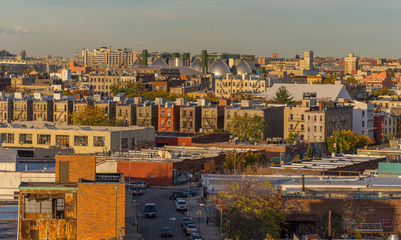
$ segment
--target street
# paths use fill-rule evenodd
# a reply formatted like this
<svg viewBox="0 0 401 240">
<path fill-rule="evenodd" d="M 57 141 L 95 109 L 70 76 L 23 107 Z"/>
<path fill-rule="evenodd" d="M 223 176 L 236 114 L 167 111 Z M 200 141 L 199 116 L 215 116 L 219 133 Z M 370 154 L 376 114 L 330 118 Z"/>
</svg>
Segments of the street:
<svg viewBox="0 0 401 240">
<path fill-rule="evenodd" d="M 186 185 L 181 186 L 169 187 L 152 187 L 144 189 L 143 195 L 137 196 L 138 208 L 138 220 L 141 227 L 143 237 L 145 240 L 166 239 L 161 237 L 161 229 L 164 227 L 170 227 L 173 231 L 173 238 L 169 238 L 176 240 L 189 239 L 189 236 L 186 236 L 181 225 L 181 219 L 187 215 L 186 211 L 184 213 L 176 211 L 174 200 L 170 200 L 169 196 L 172 190 L 187 190 Z M 218 239 L 218 228 L 212 224 L 207 225 L 206 227 L 205 220 L 207 214 L 204 207 L 200 206 L 197 200 L 199 197 L 199 187 L 190 187 L 197 192 L 197 196 L 190 198 L 189 214 L 192 218 L 198 230 L 199 230 L 199 221 L 201 224 L 200 232 L 205 239 Z M 144 205 L 147 203 L 155 203 L 157 210 L 157 218 L 145 218 L 144 213 Z M 196 213 L 201 213 L 200 218 Z"/>
</svg>

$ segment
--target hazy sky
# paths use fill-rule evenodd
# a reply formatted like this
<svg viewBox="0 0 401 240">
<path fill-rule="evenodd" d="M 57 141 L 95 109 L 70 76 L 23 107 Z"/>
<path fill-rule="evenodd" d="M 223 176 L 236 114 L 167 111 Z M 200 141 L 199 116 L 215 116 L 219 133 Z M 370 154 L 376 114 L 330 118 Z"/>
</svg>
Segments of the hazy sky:
<svg viewBox="0 0 401 240">
<path fill-rule="evenodd" d="M 29 56 L 53 55 L 71 57 L 78 51 L 80 55 L 83 48 L 92 49 L 111 45 L 113 49 L 129 47 L 140 50 L 140 36 L 142 32 L 142 46 L 149 51 L 187 51 L 193 54 L 205 49 L 211 52 L 226 52 L 252 54 L 259 56 L 267 56 L 276 51 L 280 56 L 291 57 L 308 50 L 313 50 L 316 56 L 345 56 L 352 50 L 357 56 L 376 57 L 401 57 L 401 0 L 239 0 L 66 0 L 0 0 L 0 49 L 6 49 L 13 53 L 18 53 L 22 49 L 26 49 Z"/>
</svg>

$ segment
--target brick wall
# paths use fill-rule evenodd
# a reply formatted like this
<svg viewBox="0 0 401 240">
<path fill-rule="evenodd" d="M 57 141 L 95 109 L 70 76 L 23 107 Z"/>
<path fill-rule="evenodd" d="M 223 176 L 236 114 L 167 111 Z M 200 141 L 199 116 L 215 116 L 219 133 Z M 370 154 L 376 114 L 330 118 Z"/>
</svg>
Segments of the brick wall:
<svg viewBox="0 0 401 240">
<path fill-rule="evenodd" d="M 131 176 L 131 181 L 138 180 L 142 180 L 148 182 L 149 184 L 160 185 L 165 185 L 170 186 L 173 182 L 173 162 L 157 162 L 135 161 L 130 161 L 132 162 L 122 160 L 118 162 L 118 172 L 123 173 L 126 179 L 129 177 L 128 172 L 130 172 Z"/>
<path fill-rule="evenodd" d="M 115 237 L 116 227 L 115 223 L 117 217 L 117 237 L 121 234 L 125 236 L 125 184 L 96 183 L 78 183 L 77 206 L 77 239 L 93 240 L 106 239 L 113 237 Z M 115 187 L 117 187 L 117 209 L 116 206 L 116 192 Z"/>
<path fill-rule="evenodd" d="M 95 180 L 96 168 L 96 157 L 94 156 L 67 155 L 66 155 L 56 155 L 56 167 L 55 165 L 56 172 L 56 182 L 60 182 L 60 161 L 65 161 L 69 162 L 69 182 L 78 182 L 79 178 L 82 178 L 88 180 Z"/>
</svg>

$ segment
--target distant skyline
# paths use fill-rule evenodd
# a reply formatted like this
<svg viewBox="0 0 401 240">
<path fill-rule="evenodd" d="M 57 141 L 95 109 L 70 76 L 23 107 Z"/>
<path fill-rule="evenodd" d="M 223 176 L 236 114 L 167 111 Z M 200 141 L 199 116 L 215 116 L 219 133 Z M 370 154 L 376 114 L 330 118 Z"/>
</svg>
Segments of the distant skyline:
<svg viewBox="0 0 401 240">
<path fill-rule="evenodd" d="M 43 56 L 48 55 L 72 57 L 77 50 L 80 57 L 82 48 L 92 49 L 111 45 L 113 49 L 120 48 L 132 48 L 140 51 L 140 34 L 142 34 L 142 48 L 149 51 L 188 52 L 192 55 L 205 49 L 211 52 L 223 52 L 253 54 L 259 57 L 268 57 L 273 52 L 278 53 L 280 57 L 293 57 L 297 54 L 302 55 L 304 51 L 313 50 L 316 56 L 346 57 L 350 51 L 361 57 L 394 58 L 401 58 L 401 25 L 401 4 L 399 0 L 255 0 L 248 1 L 237 0 L 112 0 L 2 0 L 0 19 L 0 49 L 5 49 L 17 55 L 21 49 L 25 49 L 28 56 Z"/>
</svg>

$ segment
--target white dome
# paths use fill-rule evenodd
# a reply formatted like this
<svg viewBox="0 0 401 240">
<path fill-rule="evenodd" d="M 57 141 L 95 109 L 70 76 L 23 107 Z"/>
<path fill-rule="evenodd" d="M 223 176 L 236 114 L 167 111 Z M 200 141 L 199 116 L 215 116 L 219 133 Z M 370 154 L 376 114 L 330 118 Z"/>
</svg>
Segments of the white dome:
<svg viewBox="0 0 401 240">
<path fill-rule="evenodd" d="M 241 60 L 236 67 L 237 73 L 241 75 L 244 74 L 248 73 L 252 73 L 252 70 L 250 66 L 245 60 Z"/>
<path fill-rule="evenodd" d="M 150 67 L 153 68 L 167 68 L 168 66 L 166 62 L 161 58 L 157 58 L 151 65 Z"/>
<path fill-rule="evenodd" d="M 223 76 L 230 73 L 230 69 L 226 63 L 222 60 L 220 59 L 218 59 L 212 63 L 209 68 L 209 72 L 214 74 L 216 76 Z"/>
<path fill-rule="evenodd" d="M 199 72 L 202 72 L 202 62 L 198 59 L 196 59 L 191 63 L 190 68 Z"/>
</svg>

